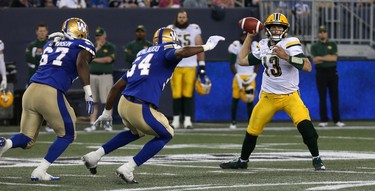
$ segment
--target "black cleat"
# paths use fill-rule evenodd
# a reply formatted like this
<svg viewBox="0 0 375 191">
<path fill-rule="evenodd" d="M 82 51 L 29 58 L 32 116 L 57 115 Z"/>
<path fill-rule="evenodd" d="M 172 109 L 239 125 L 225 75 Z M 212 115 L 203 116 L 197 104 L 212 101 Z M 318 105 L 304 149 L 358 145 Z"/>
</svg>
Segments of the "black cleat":
<svg viewBox="0 0 375 191">
<path fill-rule="evenodd" d="M 312 163 L 315 170 L 318 171 L 324 170 L 326 169 L 320 157 L 318 155 L 317 157 L 313 157 Z"/>
<path fill-rule="evenodd" d="M 223 169 L 247 169 L 248 165 L 248 161 L 246 162 L 241 162 L 240 158 L 236 159 L 235 160 L 219 164 L 221 165 L 219 166 Z"/>
<path fill-rule="evenodd" d="M 90 173 L 95 175 L 96 173 L 97 175 L 97 168 L 95 167 L 93 168 L 89 168 Z"/>
</svg>

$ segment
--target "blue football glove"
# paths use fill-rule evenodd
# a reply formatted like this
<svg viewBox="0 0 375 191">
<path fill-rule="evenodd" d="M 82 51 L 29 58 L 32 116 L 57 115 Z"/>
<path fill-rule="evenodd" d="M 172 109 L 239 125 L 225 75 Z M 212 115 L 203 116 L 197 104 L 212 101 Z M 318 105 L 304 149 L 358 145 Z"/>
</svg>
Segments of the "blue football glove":
<svg viewBox="0 0 375 191">
<path fill-rule="evenodd" d="M 94 101 L 92 95 L 88 95 L 90 96 L 85 96 L 86 105 L 86 109 L 89 115 L 91 115 L 93 113 L 94 109 Z"/>
<path fill-rule="evenodd" d="M 200 65 L 198 69 L 198 73 L 201 83 L 204 83 L 202 84 L 206 83 L 205 77 L 206 75 L 205 70 L 205 66 L 204 65 Z"/>
</svg>

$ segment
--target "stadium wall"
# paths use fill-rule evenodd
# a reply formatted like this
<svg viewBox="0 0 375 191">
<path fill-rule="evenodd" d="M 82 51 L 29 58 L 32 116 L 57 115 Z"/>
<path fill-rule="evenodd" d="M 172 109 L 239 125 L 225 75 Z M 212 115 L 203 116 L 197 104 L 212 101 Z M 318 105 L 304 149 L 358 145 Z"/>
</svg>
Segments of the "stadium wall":
<svg viewBox="0 0 375 191">
<path fill-rule="evenodd" d="M 5 62 L 15 62 L 18 71 L 16 75 L 15 90 L 23 90 L 27 81 L 27 66 L 24 60 L 24 54 L 27 44 L 36 37 L 34 29 L 37 23 L 42 22 L 48 24 L 50 33 L 60 30 L 60 26 L 65 19 L 71 17 L 81 17 L 88 23 L 91 35 L 90 39 L 93 40 L 94 29 L 98 26 L 104 27 L 108 34 L 108 40 L 114 43 L 117 47 L 115 67 L 116 71 L 114 75 L 115 79 L 119 78 L 124 70 L 128 68 L 123 59 L 123 50 L 126 43 L 134 39 L 136 25 L 141 24 L 146 25 L 148 41 L 152 39 L 153 33 L 157 28 L 172 23 L 178 10 L 174 9 L 82 9 L 78 10 L 70 9 L 34 9 L 14 8 L 10 9 L 0 9 L 0 39 L 5 42 Z M 229 68 L 227 48 L 229 44 L 238 38 L 241 31 L 237 26 L 237 21 L 243 17 L 260 15 L 257 8 L 237 8 L 226 10 L 226 17 L 220 21 L 212 20 L 210 9 L 188 9 L 191 22 L 199 24 L 202 29 L 202 36 L 205 41 L 212 34 L 226 36 L 226 42 L 220 43 L 216 49 L 206 54 L 207 72 L 213 83 L 212 92 L 206 96 L 195 95 L 195 121 L 230 121 L 231 95 L 231 84 L 233 76 Z M 375 94 L 375 82 L 373 78 L 375 72 L 373 68 L 375 61 L 359 61 L 353 60 L 347 61 L 341 60 L 339 64 L 338 71 L 340 78 L 340 109 L 343 120 L 375 120 L 375 103 L 371 96 Z M 310 110 L 310 114 L 313 120 L 318 120 L 319 116 L 318 103 L 318 96 L 315 83 L 315 69 L 310 73 L 301 72 L 300 81 L 301 95 L 306 105 Z M 170 86 L 166 86 L 158 109 L 168 117 L 172 117 L 172 107 Z M 77 115 L 84 114 L 84 102 L 75 96 L 71 106 L 75 107 Z M 246 111 L 244 103 L 239 103 L 238 120 L 246 121 Z M 289 120 L 288 115 L 279 112 L 273 119 L 278 120 Z M 259 93 L 261 78 L 260 73 L 257 78 L 257 88 Z M 77 90 L 81 88 L 79 82 L 75 82 L 73 89 Z M 120 122 L 119 118 L 115 109 L 115 121 Z M 16 112 L 17 120 L 20 113 Z"/>
<path fill-rule="evenodd" d="M 16 78 L 15 89 L 24 89 L 27 82 L 27 66 L 24 60 L 25 50 L 29 42 L 36 38 L 35 31 L 35 26 L 41 22 L 48 24 L 50 33 L 60 31 L 63 21 L 71 17 L 79 17 L 85 20 L 89 27 L 90 33 L 90 40 L 94 41 L 95 28 L 98 26 L 104 27 L 108 35 L 108 40 L 114 43 L 117 47 L 115 64 L 115 68 L 121 71 L 130 67 L 125 64 L 123 50 L 128 42 L 135 39 L 135 30 L 138 24 L 143 24 L 147 30 L 147 39 L 152 41 L 154 31 L 161 27 L 172 24 L 178 11 L 177 9 L 116 9 L 112 8 L 100 9 L 56 9 L 20 8 L 4 8 L 0 10 L 0 38 L 5 44 L 5 62 L 16 62 L 18 72 Z M 220 35 L 225 36 L 227 40 L 219 45 L 215 50 L 206 54 L 206 61 L 224 61 L 228 60 L 227 53 L 227 48 L 231 42 L 238 38 L 241 32 L 237 22 L 242 18 L 248 16 L 259 16 L 259 10 L 255 8 L 238 8 L 234 9 L 227 9 L 225 19 L 218 21 L 211 19 L 211 9 L 187 9 L 191 23 L 198 23 L 201 27 L 203 40 L 206 41 L 210 35 Z M 80 85 L 76 83 L 73 88 L 80 88 Z"/>
</svg>

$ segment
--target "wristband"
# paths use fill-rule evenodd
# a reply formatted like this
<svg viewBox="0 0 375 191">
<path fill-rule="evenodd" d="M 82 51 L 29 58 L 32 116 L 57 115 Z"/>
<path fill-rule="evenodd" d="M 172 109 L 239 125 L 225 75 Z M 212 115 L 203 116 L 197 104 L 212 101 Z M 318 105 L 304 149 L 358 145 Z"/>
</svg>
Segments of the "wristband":
<svg viewBox="0 0 375 191">
<path fill-rule="evenodd" d="M 205 66 L 205 61 L 199 61 L 198 64 L 200 66 Z"/>
<path fill-rule="evenodd" d="M 112 115 L 112 109 L 109 110 L 105 109 L 103 110 L 103 114 L 110 116 Z"/>
<path fill-rule="evenodd" d="M 293 56 L 290 56 L 288 62 L 289 60 L 289 63 L 298 69 L 302 70 L 301 69 L 303 68 L 304 64 L 304 59 L 302 58 L 297 57 Z"/>
<path fill-rule="evenodd" d="M 203 47 L 204 51 L 206 51 L 210 50 L 209 46 L 207 45 L 200 45 Z"/>
<path fill-rule="evenodd" d="M 83 87 L 84 91 L 86 95 L 91 96 L 92 94 L 91 88 L 90 85 L 87 85 Z"/>
</svg>

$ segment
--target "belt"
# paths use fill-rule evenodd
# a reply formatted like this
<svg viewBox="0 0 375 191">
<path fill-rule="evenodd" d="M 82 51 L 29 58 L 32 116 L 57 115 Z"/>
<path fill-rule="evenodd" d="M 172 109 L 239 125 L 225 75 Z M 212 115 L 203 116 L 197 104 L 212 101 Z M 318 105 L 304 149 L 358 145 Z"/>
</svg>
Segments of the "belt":
<svg viewBox="0 0 375 191">
<path fill-rule="evenodd" d="M 109 75 L 112 73 L 105 73 L 101 72 L 95 73 L 97 72 L 93 72 L 89 74 L 96 75 Z"/>
<path fill-rule="evenodd" d="M 133 96 L 124 96 L 128 101 L 139 104 L 145 104 L 151 107 L 156 110 L 157 110 L 157 106 L 153 104 L 142 100 Z"/>
</svg>

